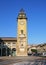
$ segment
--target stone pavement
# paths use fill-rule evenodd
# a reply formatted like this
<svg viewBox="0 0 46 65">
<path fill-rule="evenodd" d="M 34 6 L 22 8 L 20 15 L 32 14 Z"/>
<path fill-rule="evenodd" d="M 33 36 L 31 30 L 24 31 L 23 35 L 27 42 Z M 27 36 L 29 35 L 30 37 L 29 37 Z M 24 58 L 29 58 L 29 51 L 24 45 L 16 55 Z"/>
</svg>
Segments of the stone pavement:
<svg viewBox="0 0 46 65">
<path fill-rule="evenodd" d="M 0 65 L 33 65 L 34 62 L 34 65 L 36 65 L 37 64 L 38 65 L 38 61 L 40 60 L 41 62 L 44 59 L 40 57 L 35 57 L 35 56 L 27 56 L 27 57 L 0 57 Z M 45 61 L 46 61 L 46 58 Z M 39 63 L 41 63 L 39 62 Z M 39 65 L 41 65 L 39 64 Z M 37 60 L 38 60 L 38 61 Z M 43 64 L 43 63 L 42 63 Z M 44 64 L 45 65 L 45 64 Z"/>
</svg>

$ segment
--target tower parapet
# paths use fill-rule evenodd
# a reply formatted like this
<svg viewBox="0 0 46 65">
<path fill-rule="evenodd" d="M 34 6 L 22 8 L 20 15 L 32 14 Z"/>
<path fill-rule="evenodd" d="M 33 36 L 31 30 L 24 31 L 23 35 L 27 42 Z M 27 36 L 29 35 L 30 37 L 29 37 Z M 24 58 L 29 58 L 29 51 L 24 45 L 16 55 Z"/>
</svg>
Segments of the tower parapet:
<svg viewBox="0 0 46 65">
<path fill-rule="evenodd" d="M 27 19 L 26 14 L 23 9 L 21 9 L 18 15 L 18 18 L 16 19 Z"/>
</svg>

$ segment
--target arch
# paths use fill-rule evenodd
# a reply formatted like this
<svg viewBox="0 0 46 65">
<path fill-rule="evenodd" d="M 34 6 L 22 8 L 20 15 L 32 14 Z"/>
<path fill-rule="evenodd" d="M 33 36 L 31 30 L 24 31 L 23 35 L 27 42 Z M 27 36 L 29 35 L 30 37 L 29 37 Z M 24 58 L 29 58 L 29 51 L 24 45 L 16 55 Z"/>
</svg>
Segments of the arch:
<svg viewBox="0 0 46 65">
<path fill-rule="evenodd" d="M 0 57 L 1 55 L 1 47 L 0 49 Z"/>
<path fill-rule="evenodd" d="M 12 48 L 12 56 L 16 56 L 16 48 Z"/>
<path fill-rule="evenodd" d="M 16 48 L 13 48 L 12 51 L 16 51 Z"/>
<path fill-rule="evenodd" d="M 7 56 L 11 55 L 11 49 L 9 48 L 7 48 Z"/>
<path fill-rule="evenodd" d="M 6 48 L 2 48 L 2 56 L 6 56 Z"/>
</svg>

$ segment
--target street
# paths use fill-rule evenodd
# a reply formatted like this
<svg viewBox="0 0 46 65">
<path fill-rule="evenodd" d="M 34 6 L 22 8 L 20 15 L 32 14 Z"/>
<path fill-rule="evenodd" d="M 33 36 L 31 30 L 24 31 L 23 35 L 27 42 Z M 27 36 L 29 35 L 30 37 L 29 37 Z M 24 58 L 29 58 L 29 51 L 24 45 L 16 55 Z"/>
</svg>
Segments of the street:
<svg viewBox="0 0 46 65">
<path fill-rule="evenodd" d="M 46 65 L 46 58 L 44 59 L 40 57 L 32 56 L 29 56 L 25 57 L 0 57 L 0 65 Z"/>
</svg>

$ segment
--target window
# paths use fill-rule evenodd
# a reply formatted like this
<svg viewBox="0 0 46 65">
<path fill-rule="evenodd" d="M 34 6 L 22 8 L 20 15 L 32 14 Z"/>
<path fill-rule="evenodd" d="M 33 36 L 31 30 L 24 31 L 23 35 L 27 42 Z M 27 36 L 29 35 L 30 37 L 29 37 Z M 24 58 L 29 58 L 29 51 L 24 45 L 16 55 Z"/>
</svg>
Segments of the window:
<svg viewBox="0 0 46 65">
<path fill-rule="evenodd" d="M 21 30 L 21 34 L 23 34 L 23 30 Z"/>
<path fill-rule="evenodd" d="M 23 44 L 20 45 L 23 46 Z"/>
<path fill-rule="evenodd" d="M 14 42 L 13 44 L 15 44 Z"/>
<path fill-rule="evenodd" d="M 9 42 L 8 44 L 10 44 Z"/>
</svg>

